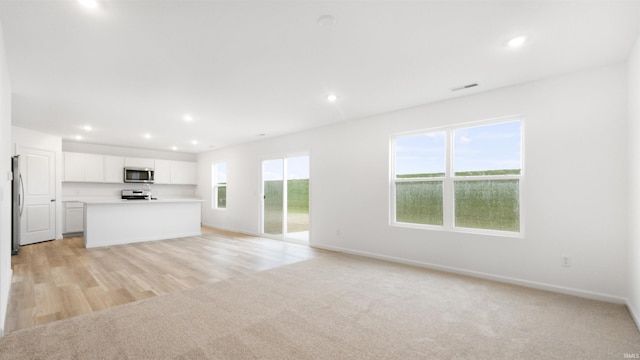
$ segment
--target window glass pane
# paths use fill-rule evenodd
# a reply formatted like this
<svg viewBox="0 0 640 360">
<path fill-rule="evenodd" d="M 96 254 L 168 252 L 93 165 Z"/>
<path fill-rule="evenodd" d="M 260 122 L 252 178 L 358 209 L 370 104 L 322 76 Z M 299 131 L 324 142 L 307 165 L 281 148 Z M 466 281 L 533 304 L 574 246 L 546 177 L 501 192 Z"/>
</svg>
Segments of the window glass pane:
<svg viewBox="0 0 640 360">
<path fill-rule="evenodd" d="M 304 156 L 300 157 L 286 158 L 287 164 L 287 235 L 294 238 L 308 241 L 309 221 L 309 156 Z"/>
<path fill-rule="evenodd" d="M 421 134 L 406 136 L 402 136 L 395 139 L 395 169 L 397 178 L 434 177 L 444 176 L 445 170 L 446 140 L 446 136 L 445 132 L 433 132 L 431 133 Z"/>
<path fill-rule="evenodd" d="M 213 203 L 216 208 L 226 208 L 227 201 L 226 197 L 227 175 L 226 162 L 221 162 L 214 164 L 214 168 L 213 177 L 214 181 L 213 188 L 214 196 Z"/>
<path fill-rule="evenodd" d="M 217 207 L 220 208 L 226 208 L 226 185 L 221 185 L 217 186 Z"/>
<path fill-rule="evenodd" d="M 454 131 L 454 171 L 456 176 L 520 174 L 521 170 L 521 121 L 510 122 L 459 129 Z"/>
<path fill-rule="evenodd" d="M 217 163 L 216 166 L 216 182 L 219 184 L 226 184 L 227 180 L 226 162 L 221 162 L 223 163 Z"/>
<path fill-rule="evenodd" d="M 443 202 L 442 181 L 423 181 L 421 182 L 404 182 L 396 183 L 396 222 L 436 225 L 443 225 Z"/>
<path fill-rule="evenodd" d="M 520 232 L 519 205 L 519 180 L 482 180 L 480 181 L 455 181 L 455 226 L 460 227 L 498 230 Z"/>
<path fill-rule="evenodd" d="M 264 197 L 264 220 L 263 227 L 266 234 L 278 235 L 282 234 L 284 222 L 283 221 L 283 184 L 284 175 L 283 172 L 283 159 L 278 159 L 274 160 L 268 160 L 263 162 L 263 175 Z"/>
</svg>

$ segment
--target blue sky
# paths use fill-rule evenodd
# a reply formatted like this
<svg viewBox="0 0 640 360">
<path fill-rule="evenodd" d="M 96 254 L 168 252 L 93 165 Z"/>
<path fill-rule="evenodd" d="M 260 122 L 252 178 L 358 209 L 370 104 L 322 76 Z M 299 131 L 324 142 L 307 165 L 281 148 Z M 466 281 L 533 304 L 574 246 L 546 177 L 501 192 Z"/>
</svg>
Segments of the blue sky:
<svg viewBox="0 0 640 360">
<path fill-rule="evenodd" d="M 516 121 L 457 129 L 453 132 L 454 142 L 454 172 L 469 171 L 514 169 L 521 169 L 521 121 Z M 396 175 L 428 173 L 440 173 L 445 171 L 446 143 L 446 133 L 442 131 L 435 131 L 428 134 L 410 135 L 396 138 Z"/>
<path fill-rule="evenodd" d="M 217 163 L 215 164 L 215 168 L 216 182 L 219 183 L 226 183 L 227 181 L 227 177 L 226 162 L 220 162 L 222 163 Z"/>
<path fill-rule="evenodd" d="M 300 157 L 295 157 L 287 158 L 287 179 L 291 180 L 294 179 L 309 179 L 309 156 L 302 156 Z M 283 180 L 283 159 L 275 159 L 273 160 L 267 160 L 263 162 L 263 180 Z"/>
</svg>

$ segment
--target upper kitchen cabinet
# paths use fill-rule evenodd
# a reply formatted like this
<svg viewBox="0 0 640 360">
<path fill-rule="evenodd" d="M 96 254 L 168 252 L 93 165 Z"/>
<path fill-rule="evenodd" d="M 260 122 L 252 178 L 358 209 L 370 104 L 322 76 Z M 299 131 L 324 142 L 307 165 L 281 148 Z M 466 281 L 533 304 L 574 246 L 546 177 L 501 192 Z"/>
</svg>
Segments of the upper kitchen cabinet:
<svg viewBox="0 0 640 360">
<path fill-rule="evenodd" d="M 171 161 L 171 184 L 184 184 L 191 185 L 197 183 L 197 165 L 195 162 L 175 161 Z"/>
<path fill-rule="evenodd" d="M 64 181 L 85 181 L 85 166 L 84 166 L 86 154 L 80 153 L 65 152 L 63 155 L 64 169 Z"/>
<path fill-rule="evenodd" d="M 136 158 L 126 157 L 124 160 L 124 166 L 127 167 L 149 168 L 154 168 L 155 166 L 155 160 L 153 159 L 141 158 Z"/>
<path fill-rule="evenodd" d="M 85 154 L 85 159 L 84 163 L 85 171 L 85 181 L 90 182 L 104 182 L 105 176 L 104 156 L 95 154 Z"/>
<path fill-rule="evenodd" d="M 63 156 L 64 162 L 64 181 L 69 182 L 98 182 L 119 183 L 123 183 L 123 158 L 121 157 L 82 153 L 64 152 Z"/>
<path fill-rule="evenodd" d="M 104 181 L 108 183 L 123 183 L 124 173 L 123 174 L 124 162 L 124 158 L 116 156 L 104 156 L 105 173 L 105 177 Z"/>
<path fill-rule="evenodd" d="M 171 171 L 171 165 L 172 161 L 168 160 L 155 160 L 154 177 L 154 184 L 171 184 L 171 180 L 172 176 Z"/>
<path fill-rule="evenodd" d="M 104 155 L 64 152 L 64 181 L 73 182 L 104 182 Z"/>
<path fill-rule="evenodd" d="M 192 162 L 165 160 L 155 160 L 155 177 L 154 184 L 175 184 L 192 185 L 196 184 L 197 177 L 196 174 L 197 169 L 196 167 L 196 163 Z"/>
<path fill-rule="evenodd" d="M 155 184 L 170 184 L 195 185 L 197 181 L 197 164 L 194 162 L 154 159 L 134 158 L 105 155 L 69 152 L 63 152 L 64 164 L 64 182 L 91 182 L 114 183 L 123 183 L 123 168 L 129 167 L 154 168 Z"/>
</svg>

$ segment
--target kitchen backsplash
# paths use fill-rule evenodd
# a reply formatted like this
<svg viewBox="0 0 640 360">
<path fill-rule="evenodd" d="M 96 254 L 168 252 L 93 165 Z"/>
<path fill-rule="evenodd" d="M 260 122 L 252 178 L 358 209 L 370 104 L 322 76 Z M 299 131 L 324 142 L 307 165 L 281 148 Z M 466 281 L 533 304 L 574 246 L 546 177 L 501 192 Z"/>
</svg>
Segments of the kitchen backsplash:
<svg viewBox="0 0 640 360">
<path fill-rule="evenodd" d="M 120 198 L 122 189 L 149 189 L 141 184 L 112 184 L 90 183 L 76 183 L 62 182 L 62 201 L 66 201 L 93 198 Z M 169 185 L 151 184 L 151 189 L 153 196 L 159 198 L 188 198 L 195 197 L 196 185 Z"/>
</svg>

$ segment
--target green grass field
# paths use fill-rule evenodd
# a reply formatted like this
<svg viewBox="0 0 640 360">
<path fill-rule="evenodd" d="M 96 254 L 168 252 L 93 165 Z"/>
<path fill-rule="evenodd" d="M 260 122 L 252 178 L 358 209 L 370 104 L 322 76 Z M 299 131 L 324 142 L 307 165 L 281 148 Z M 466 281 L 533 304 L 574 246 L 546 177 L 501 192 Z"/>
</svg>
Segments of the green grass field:
<svg viewBox="0 0 640 360">
<path fill-rule="evenodd" d="M 455 226 L 469 228 L 489 229 L 516 232 L 520 231 L 519 208 L 519 187 L 518 180 L 484 180 L 472 181 L 456 180 L 454 193 L 455 199 Z M 396 183 L 396 222 L 437 225 L 443 225 L 443 194 L 441 181 L 421 181 L 416 182 Z"/>
<path fill-rule="evenodd" d="M 287 196 L 288 200 L 287 209 L 289 216 L 287 220 L 287 228 L 289 232 L 307 231 L 309 226 L 309 221 L 308 217 L 309 211 L 309 179 L 302 179 L 300 180 L 287 180 Z M 283 202 L 283 180 L 276 181 L 267 181 L 264 183 L 265 189 L 265 217 L 264 232 L 270 234 L 282 234 Z"/>
<path fill-rule="evenodd" d="M 520 228 L 519 210 L 519 189 L 518 180 L 455 180 L 455 225 L 459 227 L 500 230 L 518 232 Z M 396 193 L 396 221 L 406 223 L 443 225 L 442 181 L 397 182 Z M 292 215 L 289 220 L 289 232 L 308 230 L 309 198 L 309 179 L 302 180 L 288 180 L 288 213 Z M 265 186 L 265 232 L 272 234 L 280 234 L 282 227 L 282 201 L 283 181 L 266 181 Z M 490 175 L 514 174 L 515 170 L 492 171 Z M 306 221 L 299 215 L 300 221 L 293 221 L 294 215 L 307 214 Z M 481 175 L 477 172 L 469 172 L 467 176 Z M 489 171 L 482 174 L 488 175 Z"/>
</svg>

